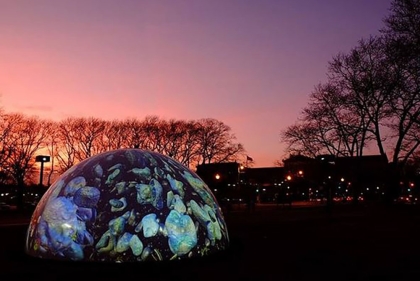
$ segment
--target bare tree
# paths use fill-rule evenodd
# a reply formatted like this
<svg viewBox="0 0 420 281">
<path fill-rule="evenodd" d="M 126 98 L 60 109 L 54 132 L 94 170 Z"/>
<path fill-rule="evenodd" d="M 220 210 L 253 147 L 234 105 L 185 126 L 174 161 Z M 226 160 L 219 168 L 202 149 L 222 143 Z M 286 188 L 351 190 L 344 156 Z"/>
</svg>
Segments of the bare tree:
<svg viewBox="0 0 420 281">
<path fill-rule="evenodd" d="M 175 158 L 181 163 L 188 167 L 192 168 L 193 164 L 198 162 L 198 152 L 200 147 L 198 139 L 200 127 L 197 121 L 186 121 L 179 125 L 183 127 L 180 130 L 183 132 L 181 136 L 182 140 L 182 145 Z"/>
<path fill-rule="evenodd" d="M 310 96 L 310 100 L 308 106 L 303 109 L 301 117 L 295 125 L 290 126 L 281 132 L 281 139 L 288 144 L 288 152 L 294 154 L 299 154 L 311 157 L 321 154 L 331 154 L 337 156 L 353 156 L 360 155 L 365 144 L 366 136 L 368 128 L 366 124 L 370 124 L 366 120 L 364 116 L 357 115 L 347 103 L 340 86 L 333 83 L 326 83 L 317 86 Z"/>
<path fill-rule="evenodd" d="M 341 111 L 345 111 L 350 118 L 356 122 L 350 131 L 356 131 L 359 135 L 358 137 L 354 136 L 352 140 L 358 140 L 358 152 L 355 154 L 359 156 L 363 155 L 363 150 L 370 139 L 369 133 L 373 134 L 380 154 L 386 157 L 386 152 L 383 144 L 384 128 L 381 124 L 390 118 L 389 108 L 392 94 L 396 86 L 396 81 L 398 74 L 393 67 L 390 67 L 390 63 L 384 51 L 384 40 L 380 37 L 371 37 L 366 40 L 360 40 L 359 45 L 351 50 L 349 54 L 340 54 L 336 56 L 330 64 L 328 75 L 330 82 L 336 85 L 338 91 L 338 95 L 341 96 Z"/>
<path fill-rule="evenodd" d="M 53 179 L 53 175 L 56 171 L 55 167 L 56 151 L 58 147 L 59 142 L 59 138 L 58 129 L 57 131 L 58 124 L 55 122 L 50 121 L 46 121 L 51 128 L 50 133 L 50 135 L 46 137 L 46 141 L 45 139 L 47 149 L 50 156 L 51 162 L 50 169 L 48 173 L 47 184 L 47 186 L 50 186 Z"/>
<path fill-rule="evenodd" d="M 161 153 L 164 153 L 165 141 L 164 131 L 163 129 L 164 125 L 164 121 L 157 116 L 147 116 L 141 123 L 141 133 L 140 138 L 145 141 L 143 143 L 143 148 Z"/>
<path fill-rule="evenodd" d="M 169 121 L 162 121 L 160 125 L 160 129 L 163 133 L 163 142 L 162 153 L 176 159 L 177 158 L 182 146 L 182 135 L 183 121 L 172 119 L 167 120 Z"/>
<path fill-rule="evenodd" d="M 11 140 L 10 134 L 12 133 L 13 124 L 7 114 L 2 111 L 0 113 L 0 146 L 1 144 L 0 153 L 0 165 L 1 169 L 0 174 L 0 182 L 3 184 L 10 184 L 13 182 L 13 178 L 11 175 L 7 165 L 7 161 L 13 151 L 13 147 L 11 143 L 9 143 Z"/>
<path fill-rule="evenodd" d="M 77 163 L 76 155 L 78 148 L 78 140 L 77 136 L 78 124 L 78 118 L 71 117 L 63 120 L 58 123 L 57 130 L 59 142 L 56 151 L 56 157 L 58 161 L 59 171 L 61 174 L 67 170 Z"/>
<path fill-rule="evenodd" d="M 103 152 L 101 144 L 103 143 L 103 133 L 105 129 L 105 121 L 92 117 L 87 118 L 78 118 L 76 121 L 77 132 L 76 130 L 75 135 L 78 141 L 78 144 L 75 156 L 78 161 L 81 161 L 86 159 L 101 152 Z"/>
<path fill-rule="evenodd" d="M 105 122 L 105 126 L 103 131 L 103 135 L 102 142 L 98 144 L 100 144 L 100 150 L 107 151 L 127 147 L 129 147 L 129 142 L 127 138 L 130 136 L 130 126 L 128 125 L 126 126 L 124 122 L 119 120 L 113 120 L 109 122 Z"/>
<path fill-rule="evenodd" d="M 302 121 L 290 126 L 281 132 L 281 140 L 287 144 L 287 151 L 291 154 L 298 154 L 310 157 L 314 157 L 320 154 L 336 154 L 332 151 L 328 148 L 334 148 L 335 141 L 330 137 L 329 133 L 332 129 L 325 127 L 317 125 L 316 122 L 302 122 Z M 281 161 L 278 163 L 282 163 Z"/>
<path fill-rule="evenodd" d="M 381 30 L 381 36 L 360 40 L 359 44 L 347 54 L 340 53 L 329 63 L 327 88 L 323 87 L 315 94 L 311 95 L 311 101 L 303 113 L 303 117 L 298 125 L 290 127 L 284 131 L 283 138 L 289 145 L 290 151 L 310 148 L 311 153 L 320 151 L 324 149 L 328 150 L 331 144 L 339 150 L 344 144 L 344 151 L 351 155 L 362 156 L 366 146 L 376 143 L 379 153 L 391 162 L 389 199 L 395 197 L 398 178 L 398 171 L 413 157 L 418 153 L 420 145 L 420 46 L 420 0 L 393 0 L 391 9 L 391 13 L 385 20 L 386 27 Z M 328 142 L 323 143 L 320 141 L 325 135 Z"/>
<path fill-rule="evenodd" d="M 125 147 L 136 148 L 148 149 L 146 146 L 146 137 L 143 133 L 143 126 L 142 122 L 135 118 L 128 118 L 123 121 L 121 125 L 121 131 L 123 132 L 125 139 L 124 143 L 123 141 Z"/>
<path fill-rule="evenodd" d="M 394 146 L 392 159 L 397 160 L 402 151 L 400 147 L 404 144 L 416 146 L 415 142 L 407 141 L 407 137 L 412 134 L 413 124 L 418 116 L 419 104 L 418 95 L 409 90 L 401 90 L 404 84 L 403 69 L 392 59 L 386 53 L 386 45 L 383 38 L 371 38 L 367 40 L 361 40 L 358 46 L 352 49 L 350 53 L 337 55 L 330 64 L 328 74 L 329 82 L 323 85 L 319 85 L 311 95 L 310 103 L 303 111 L 301 122 L 296 126 L 287 128 L 282 134 L 283 140 L 289 143 L 289 151 L 309 150 L 309 154 L 318 153 L 324 150 L 336 155 L 362 156 L 364 150 L 374 139 L 381 155 L 388 157 L 385 144 Z"/>
<path fill-rule="evenodd" d="M 393 149 L 392 162 L 404 165 L 419 148 L 418 138 L 416 137 L 419 133 L 419 129 L 420 115 L 420 2 L 416 0 L 393 0 L 391 7 L 391 13 L 385 20 L 386 27 L 381 30 L 385 37 L 387 44 L 386 53 L 392 63 L 394 68 L 398 69 L 400 75 L 396 89 L 392 98 L 391 107 L 392 121 L 389 125 L 394 134 L 395 142 Z"/>
<path fill-rule="evenodd" d="M 220 162 L 234 161 L 244 156 L 245 150 L 242 144 L 233 142 L 236 140 L 235 134 L 231 133 L 231 128 L 220 121 L 210 118 L 201 119 L 197 122 L 200 125 L 198 133 L 198 141 L 200 146 L 198 150 L 200 164 L 212 163 L 213 162 L 219 163 Z"/>
<path fill-rule="evenodd" d="M 11 124 L 11 131 L 4 143 L 7 144 L 7 150 L 10 152 L 6 161 L 5 165 L 18 187 L 18 208 L 22 208 L 23 200 L 23 196 L 25 181 L 28 177 L 35 163 L 35 154 L 46 146 L 46 139 L 51 133 L 51 128 L 50 123 L 39 119 L 38 117 L 27 117 L 21 114 L 10 113 L 5 116 L 5 121 Z"/>
</svg>

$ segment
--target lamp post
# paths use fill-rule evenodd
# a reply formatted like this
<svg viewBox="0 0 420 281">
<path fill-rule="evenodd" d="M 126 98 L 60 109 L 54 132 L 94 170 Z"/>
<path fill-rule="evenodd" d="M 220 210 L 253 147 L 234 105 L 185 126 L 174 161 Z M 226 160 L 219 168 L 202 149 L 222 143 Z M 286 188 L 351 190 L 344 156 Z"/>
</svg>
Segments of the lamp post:
<svg viewBox="0 0 420 281">
<path fill-rule="evenodd" d="M 247 188 L 246 184 L 242 184 L 245 178 L 243 176 L 245 172 L 245 167 L 243 164 L 239 164 L 238 175 L 238 179 L 237 190 L 236 194 L 239 199 L 238 202 L 238 207 L 242 206 L 240 205 L 243 197 L 245 197 L 245 202 L 247 198 Z"/>
<path fill-rule="evenodd" d="M 214 182 L 214 191 L 215 195 L 219 201 L 223 200 L 224 192 L 223 188 L 221 188 L 220 183 L 222 176 L 218 173 L 217 172 L 214 176 L 215 181 Z"/>
<path fill-rule="evenodd" d="M 239 163 L 238 176 L 238 182 L 237 187 L 238 185 L 237 189 L 239 192 L 241 194 L 243 190 L 241 189 L 243 188 L 242 183 L 243 179 L 242 175 L 245 171 L 245 169 L 244 165 L 240 164 Z"/>
<path fill-rule="evenodd" d="M 46 162 L 50 162 L 50 156 L 40 155 L 39 155 L 35 157 L 36 162 L 41 162 L 40 175 L 40 180 L 39 185 L 42 186 L 43 184 L 43 175 L 44 163 Z"/>
</svg>

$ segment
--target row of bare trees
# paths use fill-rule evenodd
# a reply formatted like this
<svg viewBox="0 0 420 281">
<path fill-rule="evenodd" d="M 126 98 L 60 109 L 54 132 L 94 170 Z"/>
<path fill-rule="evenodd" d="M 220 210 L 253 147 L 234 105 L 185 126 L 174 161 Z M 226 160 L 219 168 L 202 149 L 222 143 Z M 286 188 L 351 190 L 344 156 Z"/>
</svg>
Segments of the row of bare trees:
<svg viewBox="0 0 420 281">
<path fill-rule="evenodd" d="M 390 13 L 384 20 L 385 27 L 380 31 L 380 35 L 360 40 L 357 46 L 347 53 L 339 53 L 328 63 L 327 82 L 319 84 L 311 94 L 309 103 L 303 110 L 298 121 L 281 132 L 281 139 L 288 144 L 288 152 L 313 157 L 320 154 L 332 154 L 336 156 L 362 156 L 368 148 L 373 148 L 388 159 L 390 163 L 405 165 L 409 160 L 420 156 L 420 0 L 394 0 L 391 4 Z"/>
<path fill-rule="evenodd" d="M 107 121 L 92 117 L 86 118 L 71 117 L 58 122 L 41 119 L 37 117 L 30 117 L 17 113 L 0 113 L 0 163 L 1 171 L 0 178 L 3 183 L 10 183 L 22 186 L 29 181 L 32 172 L 35 168 L 35 156 L 41 153 L 48 153 L 51 157 L 52 162 L 48 184 L 49 185 L 54 171 L 59 174 L 81 161 L 87 158 L 102 152 L 122 148 L 139 148 L 158 152 L 167 155 L 192 168 L 199 164 L 235 161 L 243 157 L 245 153 L 243 145 L 236 142 L 236 138 L 230 127 L 218 120 L 209 118 L 191 121 L 177 120 L 164 120 L 156 116 L 147 116 L 142 121 L 134 118 L 122 120 Z"/>
</svg>

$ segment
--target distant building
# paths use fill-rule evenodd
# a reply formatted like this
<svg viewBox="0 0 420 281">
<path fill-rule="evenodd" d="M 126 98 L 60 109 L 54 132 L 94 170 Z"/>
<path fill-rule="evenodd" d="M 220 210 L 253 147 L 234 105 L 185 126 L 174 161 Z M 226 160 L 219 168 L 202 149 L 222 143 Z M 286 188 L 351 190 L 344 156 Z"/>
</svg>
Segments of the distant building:
<svg viewBox="0 0 420 281">
<path fill-rule="evenodd" d="M 204 164 L 197 166 L 196 172 L 209 187 L 212 191 L 219 199 L 224 197 L 237 200 L 245 200 L 246 197 L 255 196 L 261 202 L 273 201 L 276 193 L 280 185 L 284 178 L 284 169 L 280 167 L 254 168 L 248 168 L 242 167 L 238 162 L 230 162 L 226 163 L 218 163 Z"/>
<path fill-rule="evenodd" d="M 316 159 L 301 155 L 292 155 L 287 159 L 283 159 L 285 174 L 285 185 L 282 185 L 287 189 L 282 192 L 283 196 L 291 197 L 292 200 L 304 200 L 315 199 L 324 197 L 324 192 L 320 183 L 321 181 L 321 167 L 320 162 Z"/>
<path fill-rule="evenodd" d="M 319 161 L 316 159 L 301 155 L 292 155 L 287 159 L 283 159 L 285 174 L 285 178 L 289 177 L 289 179 L 306 177 L 308 179 L 316 179 L 319 175 L 320 172 Z"/>
<path fill-rule="evenodd" d="M 300 155 L 293 155 L 283 161 L 286 175 L 291 180 L 290 184 L 293 188 L 295 199 L 314 199 L 327 196 L 326 189 L 331 190 L 331 197 L 346 197 L 361 196 L 372 199 L 380 197 L 385 191 L 385 185 L 387 181 L 387 175 L 388 163 L 387 158 L 379 155 L 372 155 L 356 157 L 336 157 L 333 155 L 320 155 L 315 158 L 312 158 Z M 305 196 L 301 195 L 305 192 Z"/>
<path fill-rule="evenodd" d="M 225 197 L 231 197 L 235 194 L 239 193 L 239 178 L 240 164 L 236 162 L 228 162 L 226 163 L 218 163 L 202 164 L 197 166 L 196 172 L 199 177 L 205 182 L 219 200 Z"/>
<path fill-rule="evenodd" d="M 279 190 L 281 186 L 284 181 L 285 176 L 283 167 L 263 167 L 261 168 L 246 168 L 244 171 L 241 182 L 242 186 L 247 188 L 256 193 L 257 201 L 262 203 L 267 202 L 271 202 L 276 201 L 277 196 L 279 196 Z"/>
<path fill-rule="evenodd" d="M 202 164 L 198 166 L 196 172 L 206 183 L 218 199 L 225 198 L 245 200 L 251 196 L 255 196 L 258 202 L 286 202 L 290 200 L 319 200 L 328 196 L 340 199 L 361 196 L 367 199 L 374 199 L 379 198 L 384 194 L 387 181 L 387 173 L 388 163 L 386 158 L 376 155 L 357 157 L 335 157 L 331 155 L 322 155 L 312 158 L 301 155 L 293 155 L 283 161 L 284 167 L 242 168 L 238 162 Z"/>
<path fill-rule="evenodd" d="M 337 157 L 335 160 L 335 175 L 338 181 L 347 183 L 348 189 L 353 191 L 357 196 L 361 195 L 367 199 L 377 199 L 383 197 L 386 191 L 386 185 L 389 180 L 388 175 L 388 160 L 384 157 L 380 155 L 366 155 L 368 156 L 354 157 Z"/>
</svg>

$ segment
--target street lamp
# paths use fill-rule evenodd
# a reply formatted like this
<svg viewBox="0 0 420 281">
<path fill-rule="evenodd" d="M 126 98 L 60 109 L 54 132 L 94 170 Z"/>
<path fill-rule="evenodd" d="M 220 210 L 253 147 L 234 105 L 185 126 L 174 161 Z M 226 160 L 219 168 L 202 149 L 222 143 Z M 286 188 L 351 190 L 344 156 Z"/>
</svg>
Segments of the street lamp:
<svg viewBox="0 0 420 281">
<path fill-rule="evenodd" d="M 41 155 L 37 155 L 35 159 L 36 162 L 40 162 L 41 163 L 40 174 L 40 181 L 39 185 L 42 186 L 43 184 L 43 175 L 44 163 L 46 162 L 50 162 L 50 156 Z"/>
</svg>

